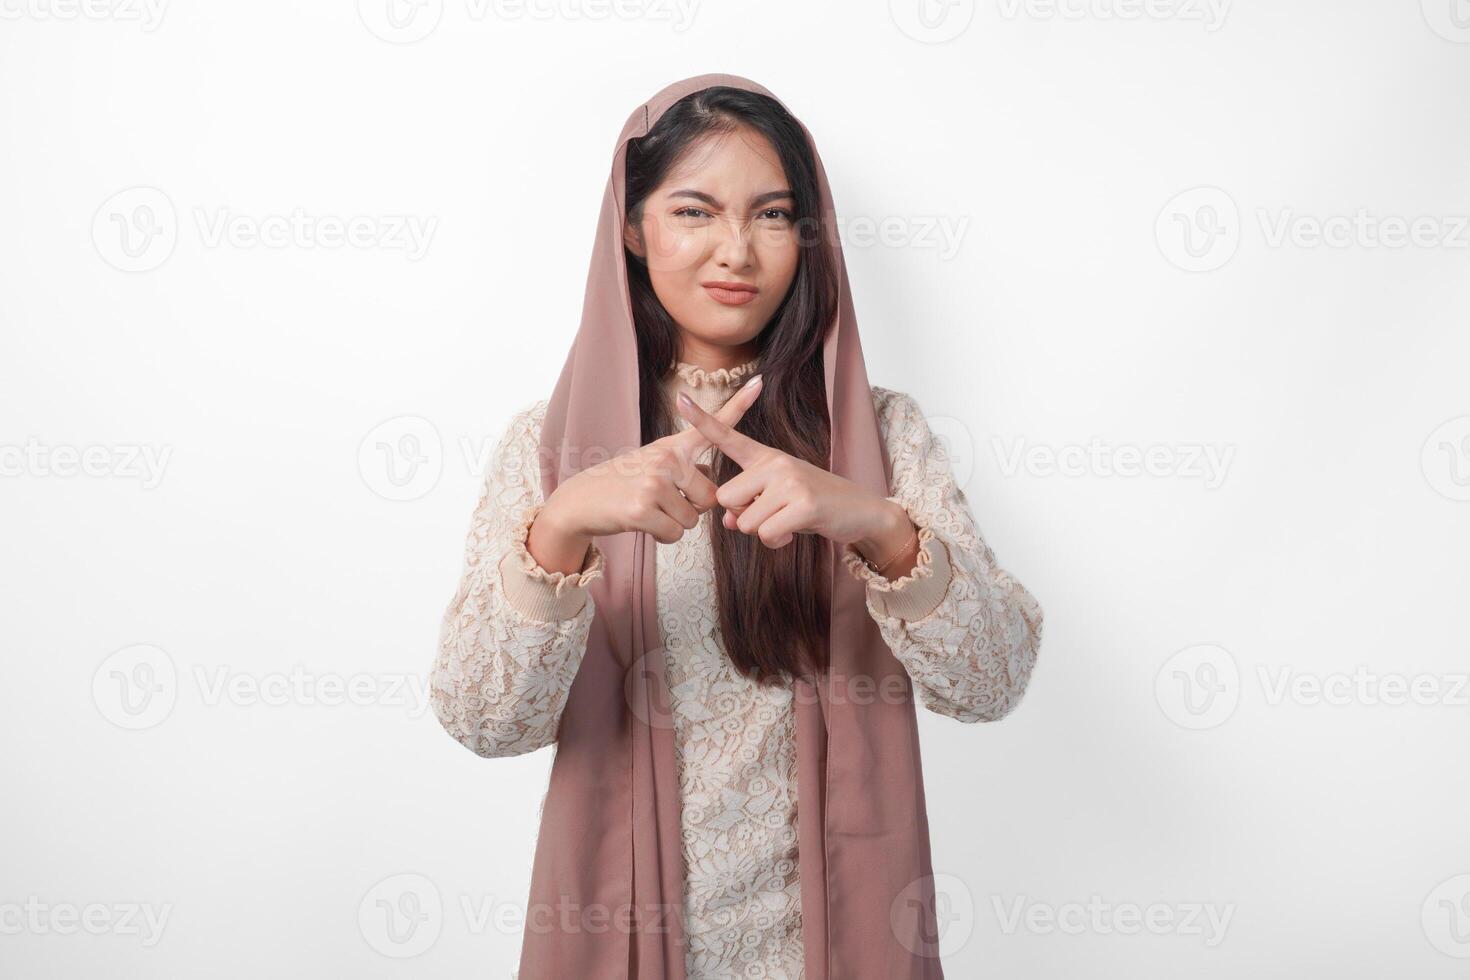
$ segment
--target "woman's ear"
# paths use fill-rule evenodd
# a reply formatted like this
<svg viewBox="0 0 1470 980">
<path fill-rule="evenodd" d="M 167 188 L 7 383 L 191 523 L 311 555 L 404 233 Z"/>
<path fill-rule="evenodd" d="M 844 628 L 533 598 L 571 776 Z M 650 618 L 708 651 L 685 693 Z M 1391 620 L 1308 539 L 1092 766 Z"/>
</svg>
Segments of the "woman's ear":
<svg viewBox="0 0 1470 980">
<path fill-rule="evenodd" d="M 640 258 L 645 258 L 641 230 L 633 221 L 626 221 L 624 225 L 624 241 L 627 248 Z"/>
</svg>

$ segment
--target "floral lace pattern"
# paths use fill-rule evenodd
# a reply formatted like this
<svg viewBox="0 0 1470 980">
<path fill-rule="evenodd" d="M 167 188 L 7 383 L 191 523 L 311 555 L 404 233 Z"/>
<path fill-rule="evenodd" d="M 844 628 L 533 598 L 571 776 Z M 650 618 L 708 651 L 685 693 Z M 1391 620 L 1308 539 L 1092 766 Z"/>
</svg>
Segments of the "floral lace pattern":
<svg viewBox="0 0 1470 980">
<path fill-rule="evenodd" d="M 739 977 L 757 980 L 798 980 L 804 973 L 797 840 L 797 769 L 793 691 L 789 682 L 763 687 L 737 673 L 720 639 L 710 533 L 716 511 L 708 511 L 674 544 L 657 544 L 657 606 L 666 659 L 680 783 L 687 936 L 686 969 L 690 980 Z M 727 381 L 718 396 L 698 388 L 689 393 L 707 412 L 716 409 L 743 381 L 745 372 Z M 695 461 L 709 463 L 714 451 L 708 447 Z"/>
<path fill-rule="evenodd" d="M 679 775 L 689 980 L 800 980 L 804 976 L 797 841 L 797 777 L 793 694 L 789 685 L 759 686 L 733 671 L 719 636 L 710 534 L 714 515 L 708 512 L 674 544 L 656 543 L 657 608 L 669 681 Z M 580 574 L 561 575 L 538 568 L 523 544 L 541 494 L 533 461 L 547 404 L 544 400 L 516 414 L 497 449 L 472 526 L 461 587 L 446 615 L 430 687 L 434 713 L 453 737 L 485 757 L 516 755 L 551 743 L 585 647 L 593 613 L 592 600 L 574 604 L 604 566 L 595 547 Z M 891 581 L 872 571 L 850 545 L 841 552 L 847 569 L 866 584 L 867 607 L 928 710 L 967 722 L 997 720 L 1015 707 L 1029 682 L 1041 636 L 1042 610 L 1024 588 L 996 565 L 951 474 L 948 458 L 911 396 L 873 385 L 873 397 L 893 468 L 893 496 L 919 528 L 921 551 L 910 573 Z M 665 381 L 668 397 L 683 389 L 709 412 L 718 408 L 752 373 L 754 362 L 712 373 L 681 362 Z"/>
<path fill-rule="evenodd" d="M 553 743 L 572 683 L 582 659 L 595 610 L 589 596 L 570 618 L 545 620 L 530 615 L 507 594 L 505 572 L 518 572 L 545 589 L 586 592 L 585 584 L 604 573 L 604 557 L 594 545 L 583 571 L 572 577 L 539 568 L 524 547 L 526 532 L 542 497 L 536 450 L 547 403 L 543 400 L 515 414 L 493 453 L 468 535 L 464 568 L 456 595 L 443 616 L 436 659 L 430 677 L 430 705 L 438 720 L 456 740 L 483 757 L 507 757 L 527 753 Z M 522 553 L 518 566 L 509 566 Z"/>
<path fill-rule="evenodd" d="M 956 485 L 946 449 L 932 432 L 913 396 L 874 385 L 875 400 L 889 456 L 893 461 L 893 500 L 903 506 L 919 530 L 923 548 L 915 568 L 905 577 L 889 581 L 870 569 L 851 545 L 844 548 L 843 559 L 850 572 L 866 583 L 867 605 L 883 636 L 912 679 L 921 704 L 932 711 L 968 723 L 999 720 L 1015 708 L 1025 692 L 1036 661 L 1043 632 L 1043 613 L 1037 601 L 1017 580 L 998 566 L 992 551 L 981 535 L 962 490 Z M 940 581 L 945 586 L 927 615 L 904 619 L 885 606 L 895 592 L 926 587 Z M 946 578 L 932 570 L 948 565 Z"/>
</svg>

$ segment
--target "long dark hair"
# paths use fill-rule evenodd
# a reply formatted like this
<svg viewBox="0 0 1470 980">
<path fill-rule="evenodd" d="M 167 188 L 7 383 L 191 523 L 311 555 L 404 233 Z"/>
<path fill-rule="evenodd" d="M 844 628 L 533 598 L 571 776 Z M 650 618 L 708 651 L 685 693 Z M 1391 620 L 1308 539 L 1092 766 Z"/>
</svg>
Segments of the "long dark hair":
<svg viewBox="0 0 1470 980">
<path fill-rule="evenodd" d="M 818 467 L 828 469 L 830 433 L 822 349 L 825 330 L 834 320 L 838 299 L 835 261 L 822 221 L 815 160 L 800 124 L 775 98 L 738 88 L 718 86 L 691 93 L 670 106 L 645 136 L 630 141 L 627 152 L 626 193 L 628 221 L 641 222 L 643 203 L 697 138 L 748 128 L 766 137 L 777 152 L 794 199 L 793 217 L 800 241 L 799 264 L 787 295 L 757 338 L 758 370 L 764 381 L 761 395 L 736 426 L 738 431 Z M 720 519 L 724 508 L 715 507 L 710 522 L 720 630 L 726 651 L 737 672 L 762 684 L 827 669 L 829 544 L 818 534 L 797 534 L 786 547 L 774 551 L 752 536 L 725 528 Z M 661 382 L 675 366 L 680 351 L 677 326 L 655 295 L 644 261 L 627 249 L 627 267 L 639 356 L 641 433 L 643 444 L 677 431 L 676 418 L 662 396 Z M 716 449 L 711 460 L 712 477 L 717 486 L 741 472 L 739 466 Z"/>
</svg>

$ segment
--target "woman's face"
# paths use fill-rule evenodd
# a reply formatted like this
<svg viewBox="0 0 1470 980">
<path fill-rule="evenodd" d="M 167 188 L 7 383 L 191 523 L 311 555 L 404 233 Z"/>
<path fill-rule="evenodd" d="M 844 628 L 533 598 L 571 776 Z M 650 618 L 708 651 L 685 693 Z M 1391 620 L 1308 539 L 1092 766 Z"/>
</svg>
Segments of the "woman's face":
<svg viewBox="0 0 1470 980">
<path fill-rule="evenodd" d="M 680 329 L 683 359 L 722 367 L 745 360 L 754 354 L 753 343 L 784 299 L 796 273 L 799 251 L 793 200 L 775 149 L 764 136 L 743 127 L 731 133 L 711 136 L 693 144 L 662 184 L 644 200 L 639 222 L 630 221 L 624 232 L 628 247 L 646 262 L 655 294 Z"/>
</svg>

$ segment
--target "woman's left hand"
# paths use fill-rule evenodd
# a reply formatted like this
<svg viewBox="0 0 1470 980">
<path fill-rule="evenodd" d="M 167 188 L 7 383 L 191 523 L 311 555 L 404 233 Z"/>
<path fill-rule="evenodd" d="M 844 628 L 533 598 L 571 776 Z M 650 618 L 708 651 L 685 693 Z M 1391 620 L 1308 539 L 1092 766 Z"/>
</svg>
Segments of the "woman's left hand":
<svg viewBox="0 0 1470 980">
<path fill-rule="evenodd" d="M 757 441 L 718 420 L 682 394 L 676 401 L 680 414 L 744 471 L 718 487 L 715 501 L 727 511 L 723 516 L 724 527 L 757 536 L 769 548 L 785 547 L 797 533 L 817 533 L 840 544 L 853 543 L 859 545 L 901 537 L 913 529 L 904 509 L 847 479 Z"/>
</svg>

